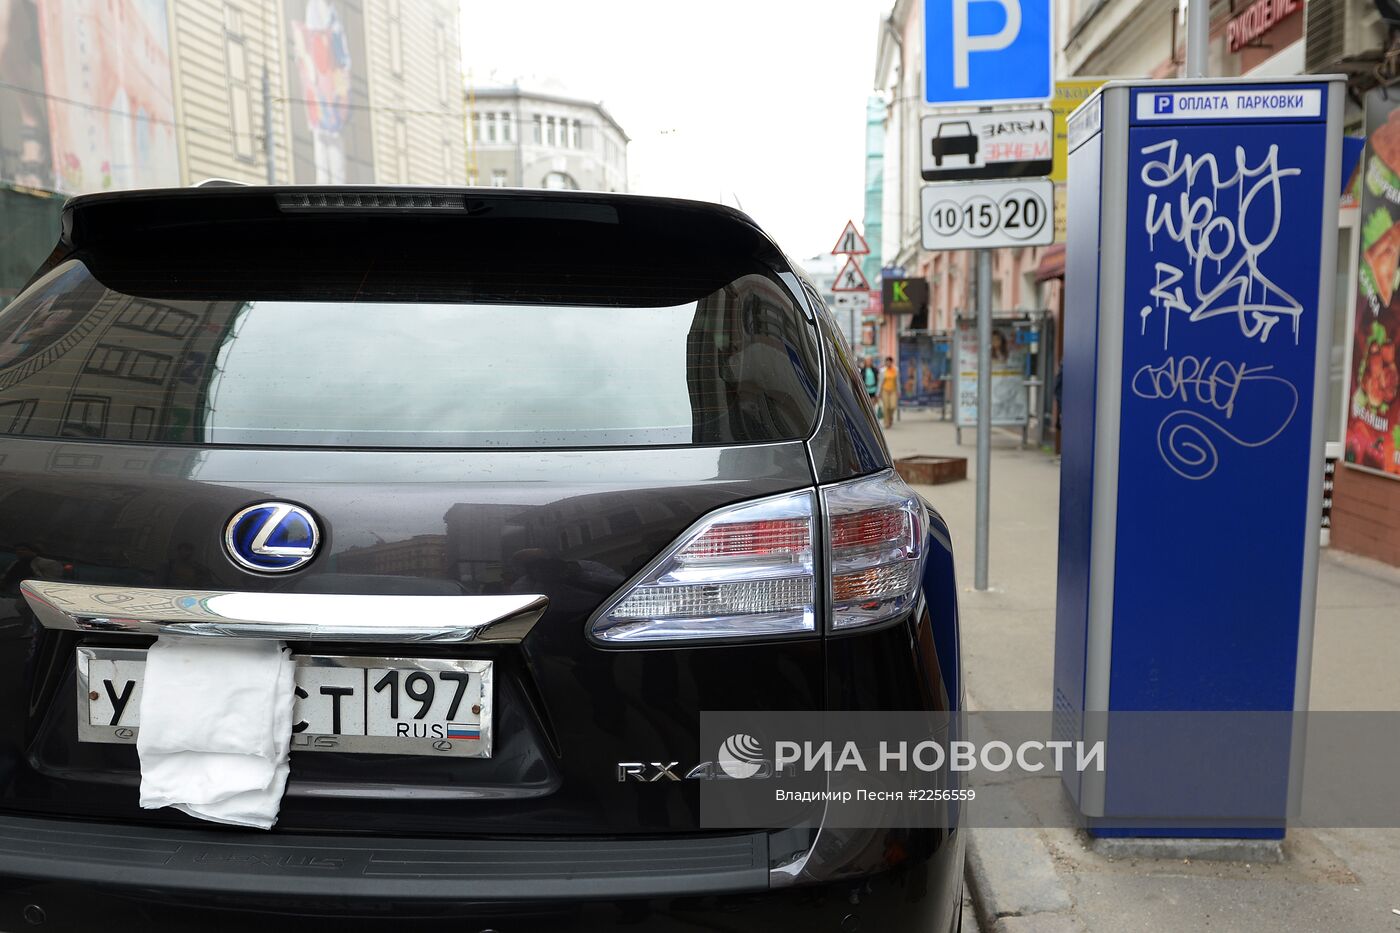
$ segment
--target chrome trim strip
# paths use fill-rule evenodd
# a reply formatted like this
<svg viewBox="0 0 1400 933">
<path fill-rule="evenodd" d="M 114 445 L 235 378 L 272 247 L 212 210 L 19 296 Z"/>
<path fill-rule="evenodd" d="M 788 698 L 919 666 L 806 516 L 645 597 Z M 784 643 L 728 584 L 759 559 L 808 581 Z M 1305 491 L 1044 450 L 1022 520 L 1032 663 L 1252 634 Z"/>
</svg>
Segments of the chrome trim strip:
<svg viewBox="0 0 1400 933">
<path fill-rule="evenodd" d="M 258 638 L 306 641 L 393 643 L 517 643 L 523 640 L 548 607 L 548 599 L 541 595 L 447 596 L 408 596 L 238 592 L 156 589 L 28 580 L 21 582 L 20 591 L 42 625 L 47 629 L 102 633 Z"/>
</svg>

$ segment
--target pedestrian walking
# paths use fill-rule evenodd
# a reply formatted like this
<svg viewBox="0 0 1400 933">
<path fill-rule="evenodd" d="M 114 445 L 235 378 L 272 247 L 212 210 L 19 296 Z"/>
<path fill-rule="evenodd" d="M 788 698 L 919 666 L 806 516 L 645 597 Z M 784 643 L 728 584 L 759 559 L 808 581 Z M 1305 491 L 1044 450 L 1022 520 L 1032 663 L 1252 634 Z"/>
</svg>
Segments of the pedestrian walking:
<svg viewBox="0 0 1400 933">
<path fill-rule="evenodd" d="M 863 360 L 862 367 L 862 378 L 865 390 L 872 406 L 875 407 L 878 403 L 879 388 L 878 383 L 878 373 L 868 357 Z"/>
<path fill-rule="evenodd" d="M 886 429 L 892 428 L 898 403 L 898 373 L 893 357 L 885 357 L 885 365 L 881 374 L 881 405 L 883 416 L 883 422 Z"/>
</svg>

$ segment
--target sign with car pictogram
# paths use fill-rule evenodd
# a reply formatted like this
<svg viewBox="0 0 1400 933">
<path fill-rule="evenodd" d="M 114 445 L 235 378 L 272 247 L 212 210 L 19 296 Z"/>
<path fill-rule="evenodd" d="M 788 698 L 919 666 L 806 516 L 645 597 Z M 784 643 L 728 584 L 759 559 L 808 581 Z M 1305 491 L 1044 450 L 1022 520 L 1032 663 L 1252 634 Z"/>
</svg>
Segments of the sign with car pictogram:
<svg viewBox="0 0 1400 933">
<path fill-rule="evenodd" d="M 1045 178 L 1028 178 L 1006 181 L 949 182 L 925 186 L 921 192 L 922 244 L 925 249 L 938 250 L 989 248 L 1048 245 L 1053 242 L 1053 183 Z"/>
<path fill-rule="evenodd" d="M 1044 176 L 1053 170 L 1054 137 L 1054 116 L 1049 108 L 995 113 L 931 114 L 921 118 L 921 176 L 926 181 Z"/>
</svg>

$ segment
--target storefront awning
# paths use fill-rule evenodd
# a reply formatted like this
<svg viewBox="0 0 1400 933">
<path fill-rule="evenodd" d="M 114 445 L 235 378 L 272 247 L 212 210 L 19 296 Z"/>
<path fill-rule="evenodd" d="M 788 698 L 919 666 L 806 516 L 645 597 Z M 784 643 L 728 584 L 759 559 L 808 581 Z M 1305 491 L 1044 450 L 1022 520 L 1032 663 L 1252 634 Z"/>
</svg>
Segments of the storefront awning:
<svg viewBox="0 0 1400 933">
<path fill-rule="evenodd" d="M 1056 278 L 1063 278 L 1065 271 L 1065 256 L 1066 250 L 1064 244 L 1053 244 L 1046 249 L 1042 256 L 1036 271 L 1036 282 L 1042 282 Z"/>
</svg>

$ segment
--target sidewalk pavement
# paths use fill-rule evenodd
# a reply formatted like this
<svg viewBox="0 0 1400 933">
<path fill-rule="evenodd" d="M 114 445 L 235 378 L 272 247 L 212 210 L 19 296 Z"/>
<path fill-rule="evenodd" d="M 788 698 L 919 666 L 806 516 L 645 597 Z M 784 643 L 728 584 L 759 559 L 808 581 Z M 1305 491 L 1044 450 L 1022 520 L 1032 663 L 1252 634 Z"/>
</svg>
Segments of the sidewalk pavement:
<svg viewBox="0 0 1400 933">
<path fill-rule="evenodd" d="M 1034 805 L 1034 812 L 1060 812 L 1059 825 L 1029 829 L 970 829 L 967 879 L 981 928 L 986 933 L 1138 931 L 1400 931 L 1400 830 L 1288 830 L 1282 864 L 1142 858 L 1109 858 L 1089 850 L 1086 836 L 1074 829 L 1057 776 L 996 787 L 1008 797 L 997 806 Z M 1020 449 L 1020 433 L 994 430 L 992 444 L 989 592 L 973 590 L 975 434 L 964 430 L 964 446 L 956 446 L 954 427 L 925 412 L 904 412 L 886 437 L 895 458 L 918 454 L 967 456 L 967 481 L 918 488 L 948 521 L 953 537 L 960 588 L 963 651 L 970 706 L 978 710 L 1047 710 L 1051 709 L 1059 472 L 1058 458 L 1036 449 Z M 1313 710 L 1400 710 L 1400 570 L 1324 549 L 1321 561 L 1311 695 Z"/>
</svg>

